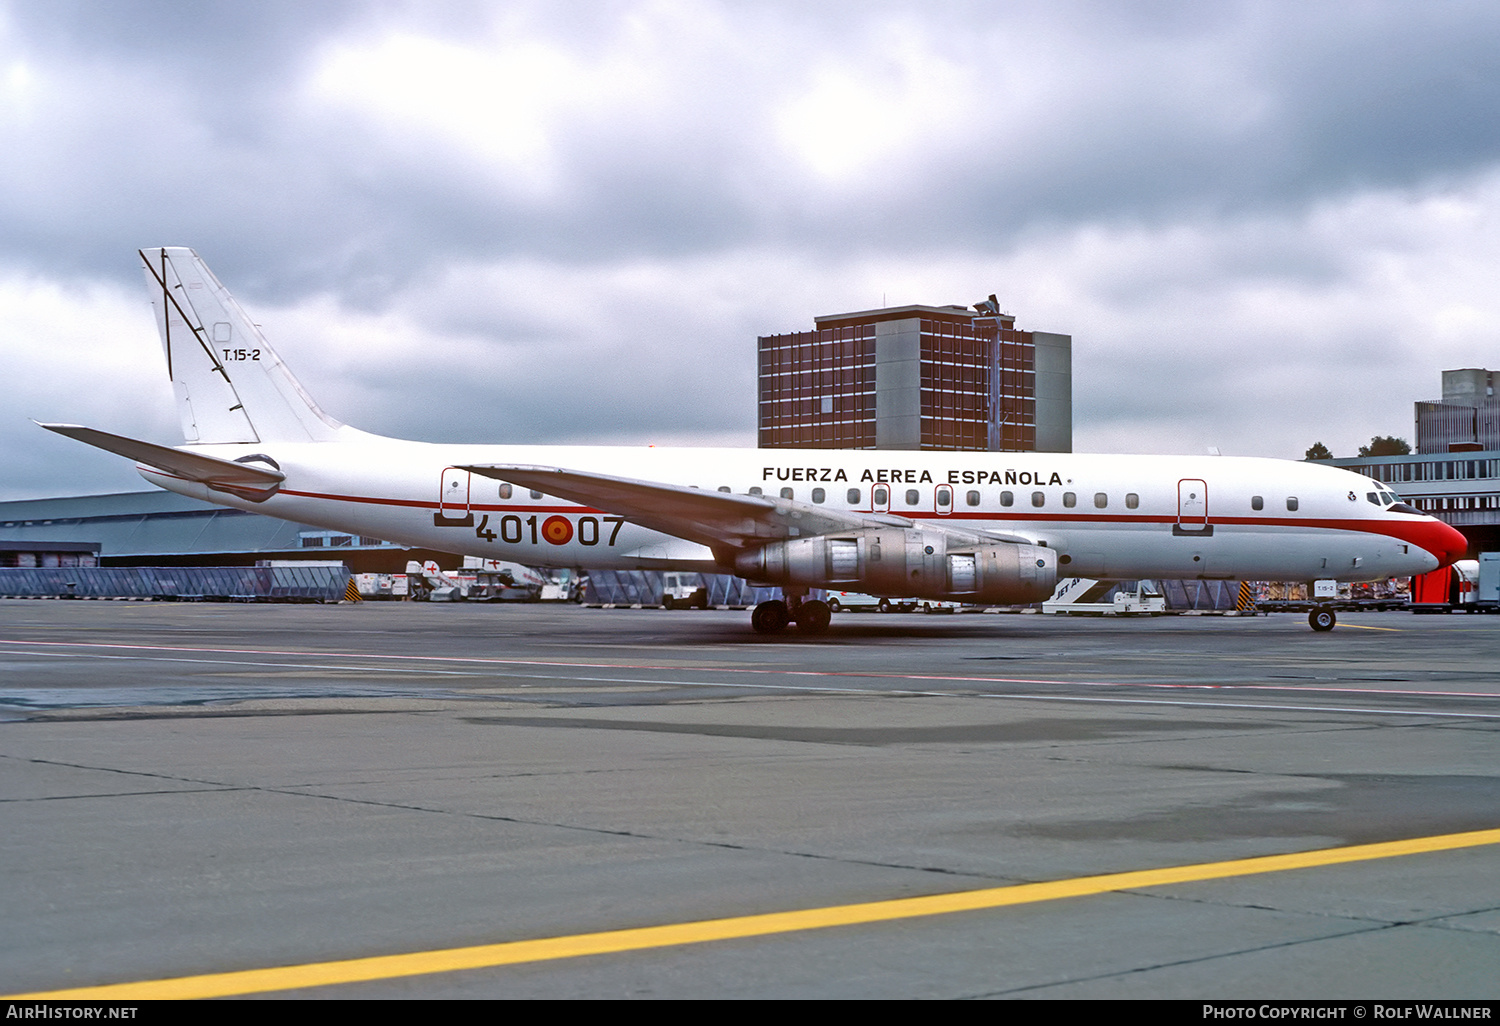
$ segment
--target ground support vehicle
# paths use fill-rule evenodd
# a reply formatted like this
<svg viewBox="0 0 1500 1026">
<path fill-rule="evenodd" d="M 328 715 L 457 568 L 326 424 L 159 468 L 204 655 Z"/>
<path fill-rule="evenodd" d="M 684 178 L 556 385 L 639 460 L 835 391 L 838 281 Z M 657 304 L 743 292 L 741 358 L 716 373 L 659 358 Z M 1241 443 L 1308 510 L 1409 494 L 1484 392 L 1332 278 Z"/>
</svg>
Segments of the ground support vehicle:
<svg viewBox="0 0 1500 1026">
<path fill-rule="evenodd" d="M 1145 580 L 1121 582 L 1083 578 L 1069 578 L 1060 582 L 1051 599 L 1042 604 L 1042 611 L 1047 614 L 1060 615 L 1164 615 L 1168 609 L 1166 599 L 1156 582 Z"/>
<path fill-rule="evenodd" d="M 663 609 L 686 608 L 709 609 L 709 588 L 703 583 L 702 575 L 698 573 L 684 573 L 668 572 L 663 574 L 662 593 L 660 603 Z"/>
<path fill-rule="evenodd" d="M 1412 578 L 1411 610 L 1415 613 L 1481 612 L 1500 612 L 1500 552 L 1479 553 L 1478 559 L 1457 561 L 1450 566 Z"/>
<path fill-rule="evenodd" d="M 829 590 L 827 602 L 832 612 L 851 611 L 872 611 L 884 613 L 897 612 L 913 612 L 918 608 L 917 600 L 909 598 L 893 598 L 876 596 L 858 592 Z"/>
</svg>

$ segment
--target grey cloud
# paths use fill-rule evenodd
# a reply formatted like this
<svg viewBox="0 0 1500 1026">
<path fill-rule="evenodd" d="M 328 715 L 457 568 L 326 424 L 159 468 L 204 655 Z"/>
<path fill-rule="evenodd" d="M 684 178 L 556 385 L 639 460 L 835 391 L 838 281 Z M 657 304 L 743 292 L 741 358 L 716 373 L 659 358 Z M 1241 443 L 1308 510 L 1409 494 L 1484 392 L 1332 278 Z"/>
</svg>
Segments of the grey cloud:
<svg viewBox="0 0 1500 1026">
<path fill-rule="evenodd" d="M 446 351 L 401 367 L 360 366 L 306 382 L 340 416 L 370 429 L 433 438 L 492 437 L 502 415 L 510 438 L 609 437 L 660 429 L 731 434 L 753 426 L 753 335 L 800 328 L 841 301 L 808 297 L 806 310 L 765 294 L 731 310 L 691 311 L 682 334 L 661 333 L 662 310 L 628 304 L 581 325 L 548 326 L 507 298 L 477 294 L 459 303 L 439 286 L 451 267 L 528 260 L 573 270 L 553 280 L 586 284 L 591 269 L 643 261 L 671 269 L 747 253 L 745 290 L 769 288 L 781 266 L 818 274 L 849 266 L 888 267 L 837 281 L 850 294 L 876 296 L 943 260 L 972 269 L 976 283 L 913 301 L 964 301 L 993 289 L 991 267 L 1018 279 L 1049 272 L 1009 262 L 1054 260 L 1078 307 L 1017 313 L 1079 339 L 1079 427 L 1144 419 L 1164 349 L 1149 320 L 1181 299 L 1203 343 L 1233 350 L 1257 340 L 1211 305 L 1250 288 L 1326 297 L 1375 281 L 1362 271 L 1371 241 L 1311 232 L 1317 210 L 1373 189 L 1418 194 L 1480 181 L 1500 159 L 1499 13 L 1488 4 L 1063 3 L 1059 4 L 557 4 L 0 2 L 0 61 L 25 60 L 39 84 L 31 108 L 0 119 L 0 268 L 13 275 L 140 286 L 132 250 L 158 244 L 194 246 L 253 311 L 330 296 L 345 310 L 418 316 L 425 328 L 518 363 L 461 371 Z M 508 37 L 546 40 L 588 67 L 622 53 L 649 54 L 664 91 L 607 118 L 577 110 L 548 127 L 557 174 L 550 190 L 512 190 L 483 159 L 437 139 L 417 144 L 392 127 L 310 105 L 300 90 L 324 48 L 401 29 L 469 43 L 493 23 Z M 921 53 L 955 68 L 956 94 L 975 83 L 977 109 L 957 126 L 917 124 L 910 141 L 844 181 L 820 178 L 780 144 L 777 113 L 813 88 L 822 69 L 867 75 L 899 103 L 908 80 L 895 54 Z M 1354 324 L 1346 335 L 1327 327 L 1258 342 L 1300 372 L 1297 384 L 1253 380 L 1260 393 L 1291 405 L 1399 366 L 1414 343 L 1397 328 L 1370 334 Z M 1244 387 L 1248 374 L 1195 358 L 1184 371 L 1205 395 Z M 1232 415 L 1196 400 L 1151 407 L 1159 423 L 1201 424 Z M 1145 241 L 1094 261 L 1065 242 L 1090 232 Z M 664 307 L 721 289 L 682 273 L 659 283 Z M 584 284 L 554 298 L 561 320 L 596 301 Z M 408 402 L 416 381 L 448 389 L 446 407 Z M 1363 433 L 1402 433 L 1402 423 L 1373 422 Z M 46 460 L 14 472 L 43 482 Z M 295 367 L 309 362 L 273 335 Z M 7 368 L 25 365 L 8 339 Z M 591 332 L 619 343 L 581 346 Z"/>
<path fill-rule="evenodd" d="M 990 250 L 1028 232 L 1090 222 L 1155 224 L 1301 205 L 1331 192 L 1465 174 L 1497 157 L 1500 75 L 1489 58 L 1500 35 L 1500 15 L 1476 5 L 1407 6 L 1235 6 L 1208 17 L 1185 5 L 1068 5 L 995 14 L 981 4 L 902 14 L 979 71 L 993 123 L 982 119 L 927 159 L 911 153 L 905 179 L 834 188 L 810 182 L 766 136 L 766 106 L 822 55 L 853 55 L 897 5 L 855 19 L 842 7 L 759 12 L 709 6 L 735 27 L 787 44 L 754 52 L 680 52 L 676 83 L 689 91 L 622 124 L 555 126 L 564 191 L 541 201 L 505 195 L 438 151 L 416 167 L 358 126 L 315 120 L 287 105 L 287 92 L 321 44 L 391 24 L 453 33 L 475 8 L 458 7 L 434 27 L 422 9 L 396 4 L 64 4 L 13 5 L 18 37 L 87 90 L 121 90 L 128 95 L 76 96 L 63 140 L 40 127 L 12 148 L 48 177 L 41 203 L 4 211 L 11 225 L 0 251 L 13 264 L 50 247 L 58 270 L 121 276 L 120 250 L 161 242 L 194 244 L 274 299 L 335 288 L 356 302 L 373 303 L 435 262 L 530 252 L 562 260 L 677 254 L 756 244 L 844 254 L 880 251 L 895 237 L 914 250 Z M 618 4 L 591 18 L 526 10 L 523 25 L 571 44 L 595 49 L 624 32 L 635 7 Z M 1011 136 L 1004 77 L 985 70 L 1019 62 L 1057 93 Z M 1192 95 L 1218 80 L 1203 67 L 1224 65 L 1224 95 Z M 1039 50 L 1011 32 L 1036 31 Z"/>
<path fill-rule="evenodd" d="M 356 0 L 320 0 L 315 4 L 290 0 L 258 0 L 254 3 L 218 0 L 16 0 L 4 6 L 8 20 L 33 50 L 50 60 L 99 61 L 148 66 L 166 74 L 187 76 L 185 84 L 199 84 L 203 94 L 221 99 L 245 88 L 258 88 L 281 79 L 295 69 L 305 53 L 332 32 L 380 11 L 382 5 Z"/>
</svg>

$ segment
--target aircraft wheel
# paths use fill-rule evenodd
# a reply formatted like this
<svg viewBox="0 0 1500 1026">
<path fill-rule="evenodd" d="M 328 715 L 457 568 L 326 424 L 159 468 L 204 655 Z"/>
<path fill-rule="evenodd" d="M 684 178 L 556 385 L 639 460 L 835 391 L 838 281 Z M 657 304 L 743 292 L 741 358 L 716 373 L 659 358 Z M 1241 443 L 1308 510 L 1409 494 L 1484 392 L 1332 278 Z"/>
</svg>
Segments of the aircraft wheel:
<svg viewBox="0 0 1500 1026">
<path fill-rule="evenodd" d="M 838 599 L 830 599 L 828 603 L 830 611 L 830 613 L 836 613 L 841 611 L 842 607 Z"/>
<path fill-rule="evenodd" d="M 786 604 L 778 599 L 759 603 L 752 612 L 752 627 L 757 633 L 768 634 L 780 632 L 786 628 L 790 621 L 789 613 Z"/>
<path fill-rule="evenodd" d="M 1331 609 L 1314 609 L 1309 615 L 1309 624 L 1314 631 L 1322 632 L 1331 631 L 1337 622 L 1335 612 Z"/>
<path fill-rule="evenodd" d="M 831 620 L 831 609 L 827 603 L 817 600 L 803 601 L 799 607 L 797 617 L 797 628 L 800 633 L 807 634 L 820 634 L 826 632 Z"/>
</svg>

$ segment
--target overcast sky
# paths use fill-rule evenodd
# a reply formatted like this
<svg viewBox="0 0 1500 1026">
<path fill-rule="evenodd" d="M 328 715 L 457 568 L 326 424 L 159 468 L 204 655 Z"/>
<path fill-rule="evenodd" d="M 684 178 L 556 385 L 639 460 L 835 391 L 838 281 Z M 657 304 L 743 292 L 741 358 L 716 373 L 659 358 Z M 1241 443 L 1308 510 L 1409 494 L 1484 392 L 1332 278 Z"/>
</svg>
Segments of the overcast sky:
<svg viewBox="0 0 1500 1026">
<path fill-rule="evenodd" d="M 1376 433 L 1412 438 L 1412 402 L 1439 394 L 1441 369 L 1500 364 L 1500 8 L 1492 2 L 1114 3 L 439 2 L 0 0 L 0 499 L 144 489 L 126 462 L 37 429 L 27 418 L 75 422 L 172 444 L 182 441 L 135 249 L 166 244 L 194 247 L 258 320 L 285 360 L 328 412 L 367 431 L 429 440 L 754 445 L 756 335 L 808 329 L 817 314 L 909 303 L 968 304 L 994 291 L 1021 327 L 1073 335 L 1075 450 L 1300 456 L 1315 440 L 1346 456 Z"/>
</svg>

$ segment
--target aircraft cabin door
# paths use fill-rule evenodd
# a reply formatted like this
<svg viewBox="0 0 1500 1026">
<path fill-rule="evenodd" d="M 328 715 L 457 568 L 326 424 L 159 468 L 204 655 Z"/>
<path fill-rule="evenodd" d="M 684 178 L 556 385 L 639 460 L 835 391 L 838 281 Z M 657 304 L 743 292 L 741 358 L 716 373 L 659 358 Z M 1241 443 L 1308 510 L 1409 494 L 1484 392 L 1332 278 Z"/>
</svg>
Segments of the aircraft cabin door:
<svg viewBox="0 0 1500 1026">
<path fill-rule="evenodd" d="M 443 472 L 440 484 L 439 509 L 434 515 L 434 526 L 448 526 L 471 527 L 474 522 L 470 504 L 471 472 L 453 467 L 446 467 Z"/>
<path fill-rule="evenodd" d="M 1204 532 L 1208 531 L 1208 503 L 1206 482 L 1200 479 L 1181 479 L 1179 483 L 1179 504 L 1177 526 L 1181 531 Z"/>
</svg>

